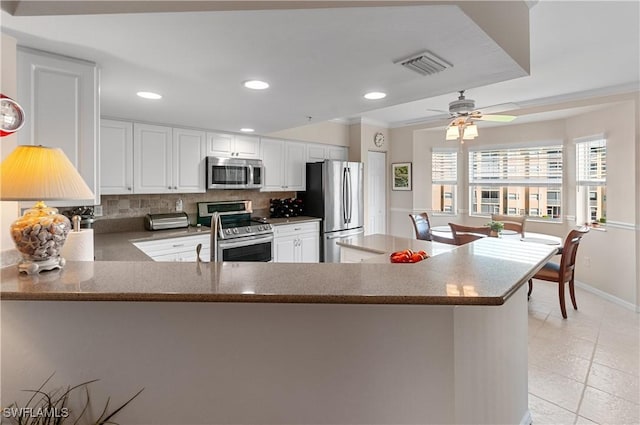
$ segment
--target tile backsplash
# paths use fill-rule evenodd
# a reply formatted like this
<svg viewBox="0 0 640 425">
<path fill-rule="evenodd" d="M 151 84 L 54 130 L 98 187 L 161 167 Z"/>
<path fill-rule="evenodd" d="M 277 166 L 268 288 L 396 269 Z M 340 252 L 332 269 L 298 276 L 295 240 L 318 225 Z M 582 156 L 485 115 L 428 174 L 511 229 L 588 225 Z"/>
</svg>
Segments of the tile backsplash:
<svg viewBox="0 0 640 425">
<path fill-rule="evenodd" d="M 275 198 L 290 198 L 296 196 L 296 192 L 260 192 L 256 190 L 211 190 L 203 193 L 164 194 L 114 195 L 101 195 L 101 201 L 103 216 L 95 219 L 99 220 L 121 218 L 142 217 L 149 213 L 153 214 L 175 212 L 177 200 L 182 200 L 184 210 L 194 221 L 197 214 L 197 202 L 244 200 L 251 200 L 254 211 L 269 211 L 270 199 Z"/>
</svg>

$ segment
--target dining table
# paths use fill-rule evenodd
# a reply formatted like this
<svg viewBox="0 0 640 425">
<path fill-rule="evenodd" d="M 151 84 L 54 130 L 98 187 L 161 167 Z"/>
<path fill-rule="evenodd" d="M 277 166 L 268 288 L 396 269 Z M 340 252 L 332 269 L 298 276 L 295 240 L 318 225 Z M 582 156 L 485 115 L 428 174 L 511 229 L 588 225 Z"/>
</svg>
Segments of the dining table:
<svg viewBox="0 0 640 425">
<path fill-rule="evenodd" d="M 506 239 L 518 239 L 523 242 L 541 244 L 552 246 L 557 246 L 559 254 L 562 250 L 562 238 L 554 235 L 534 232 L 525 232 L 524 235 L 514 230 L 504 229 L 499 237 Z M 435 226 L 431 227 L 431 232 L 434 234 L 443 238 L 454 239 L 450 228 L 447 224 L 442 226 Z"/>
</svg>

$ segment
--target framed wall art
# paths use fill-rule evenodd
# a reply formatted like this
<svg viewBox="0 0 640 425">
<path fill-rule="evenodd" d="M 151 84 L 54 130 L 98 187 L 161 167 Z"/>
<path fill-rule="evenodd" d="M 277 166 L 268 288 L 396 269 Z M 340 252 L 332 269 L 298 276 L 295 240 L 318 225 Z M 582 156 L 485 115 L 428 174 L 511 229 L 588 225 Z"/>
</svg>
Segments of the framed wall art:
<svg viewBox="0 0 640 425">
<path fill-rule="evenodd" d="M 412 163 L 408 162 L 404 163 L 392 163 L 392 190 L 407 191 L 412 191 Z"/>
</svg>

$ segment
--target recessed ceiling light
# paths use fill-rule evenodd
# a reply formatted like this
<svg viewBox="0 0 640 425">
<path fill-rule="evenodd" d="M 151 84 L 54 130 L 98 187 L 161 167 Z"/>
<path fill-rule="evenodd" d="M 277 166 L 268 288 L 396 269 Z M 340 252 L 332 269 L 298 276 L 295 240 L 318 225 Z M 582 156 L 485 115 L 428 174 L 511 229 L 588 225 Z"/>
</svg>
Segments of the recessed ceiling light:
<svg viewBox="0 0 640 425">
<path fill-rule="evenodd" d="M 258 80 L 248 80 L 250 81 L 246 81 L 242 84 L 247 88 L 257 90 L 263 90 L 268 88 L 269 84 L 266 82 Z"/>
<path fill-rule="evenodd" d="M 386 97 L 386 93 L 380 92 L 369 92 L 364 95 L 365 98 L 369 100 L 376 100 L 381 99 Z"/>
<path fill-rule="evenodd" d="M 142 92 L 137 92 L 137 95 L 142 98 L 146 99 L 157 100 L 162 98 L 162 95 L 155 93 L 151 92 L 147 92 L 141 91 Z"/>
<path fill-rule="evenodd" d="M 240 130 L 241 132 L 245 132 L 250 133 L 256 131 L 252 128 L 241 128 Z"/>
</svg>

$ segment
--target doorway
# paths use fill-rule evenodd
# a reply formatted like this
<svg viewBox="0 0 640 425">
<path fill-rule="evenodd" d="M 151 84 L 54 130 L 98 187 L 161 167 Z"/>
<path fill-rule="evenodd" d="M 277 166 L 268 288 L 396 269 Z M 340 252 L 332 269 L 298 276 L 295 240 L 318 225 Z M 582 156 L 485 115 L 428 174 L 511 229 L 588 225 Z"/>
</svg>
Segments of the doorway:
<svg viewBox="0 0 640 425">
<path fill-rule="evenodd" d="M 387 184 L 386 173 L 386 153 L 382 152 L 368 151 L 367 163 L 368 209 L 368 222 L 365 230 L 365 234 L 386 234 L 386 188 Z"/>
</svg>

